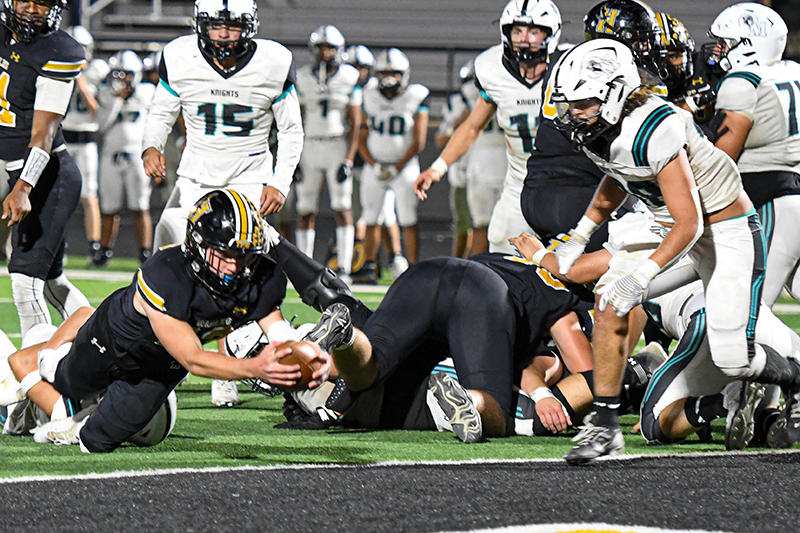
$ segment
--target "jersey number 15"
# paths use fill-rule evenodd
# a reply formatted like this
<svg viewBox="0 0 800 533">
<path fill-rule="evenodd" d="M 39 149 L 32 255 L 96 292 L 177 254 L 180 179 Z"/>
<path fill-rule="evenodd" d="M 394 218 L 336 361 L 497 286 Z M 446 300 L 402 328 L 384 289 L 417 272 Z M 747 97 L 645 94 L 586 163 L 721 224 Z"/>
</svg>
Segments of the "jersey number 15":
<svg viewBox="0 0 800 533">
<path fill-rule="evenodd" d="M 236 114 L 252 112 L 253 107 L 234 104 L 221 104 L 222 113 L 222 117 L 217 116 L 217 103 L 209 103 L 198 106 L 198 115 L 203 115 L 205 118 L 205 135 L 215 135 L 217 127 L 218 119 L 222 119 L 222 125 L 239 129 L 232 131 L 222 131 L 223 135 L 231 137 L 244 137 L 249 135 L 254 126 L 253 120 L 239 121 L 236 120 Z"/>
</svg>

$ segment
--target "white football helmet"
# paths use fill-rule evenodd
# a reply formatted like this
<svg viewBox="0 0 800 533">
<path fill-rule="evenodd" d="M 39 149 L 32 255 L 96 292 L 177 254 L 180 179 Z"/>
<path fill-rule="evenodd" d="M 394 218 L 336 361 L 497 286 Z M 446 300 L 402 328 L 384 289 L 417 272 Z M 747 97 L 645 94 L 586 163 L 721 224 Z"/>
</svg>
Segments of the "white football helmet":
<svg viewBox="0 0 800 533">
<path fill-rule="evenodd" d="M 152 52 L 145 57 L 143 61 L 143 69 L 145 72 L 152 71 L 156 71 L 158 68 L 158 66 L 161 61 L 163 50 L 159 50 Z"/>
<path fill-rule="evenodd" d="M 240 57 L 250 50 L 259 25 L 258 21 L 256 0 L 196 0 L 193 21 L 194 30 L 198 35 L 200 50 L 207 56 L 222 61 Z M 242 32 L 238 41 L 216 41 L 211 39 L 208 33 L 209 25 L 226 25 L 241 28 Z"/>
<path fill-rule="evenodd" d="M 500 17 L 501 41 L 504 47 L 504 54 L 506 58 L 514 63 L 528 63 L 545 61 L 548 55 L 556 52 L 561 33 L 562 20 L 559 10 L 551 0 L 511 0 L 505 7 Z M 531 49 L 513 50 L 511 38 L 511 29 L 515 24 L 540 27 L 546 31 L 547 37 L 543 42 L 541 47 L 535 50 Z"/>
<path fill-rule="evenodd" d="M 363 45 L 353 45 L 348 47 L 343 55 L 343 61 L 353 66 L 371 68 L 374 66 L 375 61 L 374 57 L 369 48 Z"/>
<path fill-rule="evenodd" d="M 85 27 L 78 25 L 69 27 L 64 31 L 84 47 L 87 62 L 91 60 L 93 56 L 94 44 L 94 40 L 92 35 Z"/>
<path fill-rule="evenodd" d="M 313 55 L 318 59 L 318 48 L 323 45 L 327 45 L 337 50 L 334 59 L 335 64 L 341 62 L 345 47 L 345 39 L 341 32 L 333 25 L 323 25 L 314 30 L 309 37 L 308 45 Z"/>
<path fill-rule="evenodd" d="M 400 88 L 404 88 L 408 86 L 410 75 L 410 63 L 407 56 L 403 52 L 397 48 L 390 48 L 381 52 L 378 56 L 375 62 L 375 67 L 379 80 L 379 85 L 380 89 L 384 94 L 391 95 L 397 94 Z M 399 83 L 394 76 L 382 76 L 382 74 L 392 74 L 400 72 L 401 76 Z"/>
<path fill-rule="evenodd" d="M 474 59 L 475 58 L 471 59 L 460 68 L 459 73 L 459 78 L 462 85 L 471 81 L 475 79 L 475 72 Z"/>
<path fill-rule="evenodd" d="M 786 47 L 788 30 L 787 25 L 777 12 L 761 4 L 750 2 L 745 2 L 732 5 L 721 12 L 713 22 L 708 35 L 729 48 L 720 58 L 719 65 L 724 72 L 739 70 L 749 65 L 770 65 L 779 62 Z"/>
<path fill-rule="evenodd" d="M 128 84 L 132 87 L 136 87 L 142 78 L 143 70 L 143 65 L 142 61 L 137 53 L 131 50 L 123 50 L 116 53 L 109 58 L 108 65 L 110 69 L 109 81 L 112 92 L 118 95 L 123 88 L 124 84 Z"/>
<path fill-rule="evenodd" d="M 576 46 L 565 53 L 554 68 L 553 77 L 553 92 L 552 99 L 556 105 L 558 125 L 573 134 L 573 139 L 579 142 L 588 141 L 619 122 L 625 101 L 641 84 L 638 69 L 631 49 L 619 41 L 603 38 L 586 41 Z M 586 123 L 595 117 L 583 118 L 574 117 L 572 109 L 573 104 L 593 100 L 600 101 L 600 109 L 595 116 L 599 119 L 593 124 Z"/>
<path fill-rule="evenodd" d="M 82 73 L 82 75 L 86 77 L 87 81 L 93 85 L 97 86 L 105 80 L 109 74 L 111 69 L 106 61 L 100 58 L 96 58 L 91 60 Z"/>
<path fill-rule="evenodd" d="M 160 443 L 168 437 L 174 428 L 177 417 L 177 400 L 175 392 L 173 390 L 168 396 L 166 401 L 144 428 L 129 438 L 127 441 L 139 447 L 150 447 Z"/>
</svg>

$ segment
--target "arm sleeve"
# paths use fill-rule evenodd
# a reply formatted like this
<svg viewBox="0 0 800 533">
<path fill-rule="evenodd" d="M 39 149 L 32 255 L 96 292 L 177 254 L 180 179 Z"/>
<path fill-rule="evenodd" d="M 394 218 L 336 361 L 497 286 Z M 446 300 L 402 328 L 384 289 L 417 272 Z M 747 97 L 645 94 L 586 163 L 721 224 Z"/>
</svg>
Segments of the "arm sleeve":
<svg viewBox="0 0 800 533">
<path fill-rule="evenodd" d="M 162 77 L 157 88 L 146 120 L 142 144 L 142 152 L 151 146 L 155 148 L 162 153 L 168 137 L 181 110 L 181 102 L 179 96 Z"/>
<path fill-rule="evenodd" d="M 65 115 L 70 101 L 74 85 L 73 81 L 66 82 L 43 76 L 36 77 L 36 93 L 34 105 L 34 110 L 50 112 L 61 115 Z"/>
<path fill-rule="evenodd" d="M 286 197 L 288 195 L 295 169 L 299 161 L 303 146 L 304 135 L 302 125 L 302 119 L 299 102 L 293 83 L 289 88 L 284 90 L 280 97 L 273 103 L 272 108 L 278 133 L 277 135 L 278 143 L 273 179 L 267 184 L 276 188 Z"/>
</svg>

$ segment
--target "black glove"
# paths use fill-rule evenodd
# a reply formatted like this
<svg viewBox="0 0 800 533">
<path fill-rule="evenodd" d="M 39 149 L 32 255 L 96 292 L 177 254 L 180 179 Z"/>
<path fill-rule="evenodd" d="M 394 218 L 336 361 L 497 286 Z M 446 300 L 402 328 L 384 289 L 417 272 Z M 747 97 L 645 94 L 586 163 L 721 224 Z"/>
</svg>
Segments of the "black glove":
<svg viewBox="0 0 800 533">
<path fill-rule="evenodd" d="M 712 143 L 717 143 L 715 142 L 729 131 L 727 126 L 719 130 L 727 115 L 724 111 L 718 111 L 711 120 L 704 124 L 699 125 L 701 129 Z"/>
<path fill-rule="evenodd" d="M 295 169 L 293 176 L 293 182 L 298 183 L 302 182 L 304 177 L 302 171 L 298 165 Z"/>
<path fill-rule="evenodd" d="M 352 164 L 349 162 L 344 162 L 340 167 L 337 173 L 337 182 L 342 183 L 351 178 L 352 176 Z"/>
</svg>

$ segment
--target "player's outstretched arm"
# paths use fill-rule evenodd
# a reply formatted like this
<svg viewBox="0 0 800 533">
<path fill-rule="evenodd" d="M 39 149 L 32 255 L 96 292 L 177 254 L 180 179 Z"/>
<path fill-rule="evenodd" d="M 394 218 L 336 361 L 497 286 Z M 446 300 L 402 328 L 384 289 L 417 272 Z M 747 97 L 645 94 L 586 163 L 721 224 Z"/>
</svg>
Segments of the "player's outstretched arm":
<svg viewBox="0 0 800 533">
<path fill-rule="evenodd" d="M 163 179 L 166 175 L 166 168 L 163 153 L 165 144 L 172 129 L 181 112 L 181 101 L 176 92 L 163 81 L 157 86 L 150 109 L 147 114 L 142 142 L 143 156 L 145 170 L 148 176 L 155 180 Z"/>
<path fill-rule="evenodd" d="M 414 184 L 414 190 L 420 200 L 424 200 L 428 197 L 426 191 L 434 184 L 441 180 L 448 167 L 462 157 L 472 146 L 494 115 L 497 109 L 495 105 L 480 98 L 475 107 L 466 119 L 455 131 L 439 157 L 430 168 L 424 171 L 416 180 Z"/>
<path fill-rule="evenodd" d="M 272 180 L 262 193 L 262 204 L 259 212 L 264 216 L 280 211 L 283 206 L 291 185 L 295 170 L 299 162 L 303 147 L 304 135 L 302 124 L 302 116 L 296 90 L 292 87 L 279 102 L 273 103 L 272 108 L 278 133 L 277 137 L 278 143 L 275 166 Z M 275 191 L 268 190 L 271 186 Z"/>
</svg>

